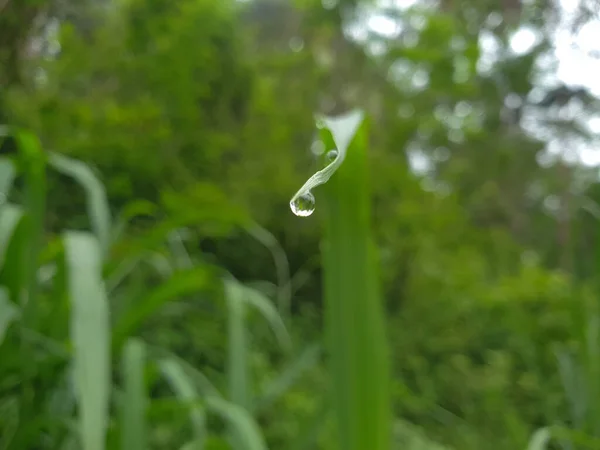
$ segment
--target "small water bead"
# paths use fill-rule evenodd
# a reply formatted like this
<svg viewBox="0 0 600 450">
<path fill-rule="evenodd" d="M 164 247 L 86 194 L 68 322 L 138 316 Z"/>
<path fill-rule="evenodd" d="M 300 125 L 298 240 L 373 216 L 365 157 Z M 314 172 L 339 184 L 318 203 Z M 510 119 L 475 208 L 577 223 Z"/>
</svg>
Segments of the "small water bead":
<svg viewBox="0 0 600 450">
<path fill-rule="evenodd" d="M 292 211 L 296 216 L 303 217 L 308 217 L 314 212 L 315 208 L 315 198 L 313 194 L 309 191 L 290 202 L 290 207 Z"/>
<path fill-rule="evenodd" d="M 334 149 L 327 152 L 326 157 L 328 161 L 333 161 L 337 158 L 338 154 L 338 151 Z"/>
</svg>

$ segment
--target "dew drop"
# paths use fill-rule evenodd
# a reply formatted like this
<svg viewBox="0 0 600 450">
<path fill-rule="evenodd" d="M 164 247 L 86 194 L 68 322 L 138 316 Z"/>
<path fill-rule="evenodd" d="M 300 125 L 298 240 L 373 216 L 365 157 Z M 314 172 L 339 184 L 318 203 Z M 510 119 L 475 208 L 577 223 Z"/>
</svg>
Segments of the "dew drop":
<svg viewBox="0 0 600 450">
<path fill-rule="evenodd" d="M 328 161 L 332 161 L 336 159 L 338 155 L 338 151 L 334 149 L 327 152 L 326 157 Z"/>
<path fill-rule="evenodd" d="M 303 217 L 308 217 L 314 212 L 315 208 L 315 198 L 313 194 L 309 191 L 290 202 L 290 207 L 292 211 L 296 216 Z"/>
<path fill-rule="evenodd" d="M 292 37 L 289 42 L 289 46 L 292 51 L 296 53 L 301 51 L 304 47 L 304 41 L 299 37 Z"/>
</svg>

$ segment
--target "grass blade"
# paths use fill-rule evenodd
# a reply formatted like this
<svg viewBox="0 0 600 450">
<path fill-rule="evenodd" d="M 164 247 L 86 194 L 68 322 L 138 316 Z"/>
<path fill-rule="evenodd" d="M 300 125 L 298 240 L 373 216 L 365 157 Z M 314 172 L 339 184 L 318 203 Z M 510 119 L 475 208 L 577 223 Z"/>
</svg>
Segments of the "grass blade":
<svg viewBox="0 0 600 450">
<path fill-rule="evenodd" d="M 225 296 L 229 311 L 228 318 L 228 359 L 227 374 L 229 382 L 229 397 L 232 402 L 247 409 L 250 405 L 249 384 L 248 357 L 248 339 L 246 334 L 245 318 L 246 312 L 244 299 L 245 293 L 245 288 L 235 280 L 225 280 Z"/>
<path fill-rule="evenodd" d="M 277 305 L 280 314 L 287 322 L 291 315 L 291 285 L 289 263 L 286 255 L 283 249 L 273 234 L 266 229 L 255 223 L 246 227 L 247 232 L 266 247 L 271 252 L 274 262 L 277 275 L 278 284 Z"/>
<path fill-rule="evenodd" d="M 20 415 L 19 399 L 15 396 L 11 396 L 4 399 L 0 399 L 0 416 L 3 420 L 0 423 L 0 450 L 9 450 L 11 447 L 11 443 L 18 427 L 21 414 Z"/>
<path fill-rule="evenodd" d="M 159 362 L 159 367 L 177 395 L 181 399 L 192 404 L 190 408 L 190 418 L 193 426 L 195 437 L 196 448 L 200 449 L 204 448 L 204 442 L 206 438 L 206 415 L 204 409 L 196 403 L 199 398 L 200 398 L 196 391 L 195 386 L 184 370 L 175 360 L 169 359 L 164 359 Z"/>
<path fill-rule="evenodd" d="M 268 385 L 260 399 L 255 406 L 254 410 L 258 412 L 264 410 L 270 406 L 289 390 L 292 385 L 305 373 L 317 365 L 321 355 L 321 346 L 316 344 L 305 349 L 299 357 L 295 360 L 286 368 L 282 372 L 277 378 Z"/>
<path fill-rule="evenodd" d="M 259 291 L 240 284 L 243 295 L 243 300 L 250 306 L 254 307 L 263 317 L 269 324 L 276 338 L 284 350 L 291 350 L 291 338 L 283 320 L 277 309 L 268 298 Z"/>
<path fill-rule="evenodd" d="M 24 234 L 22 265 L 22 280 L 24 284 L 20 291 L 20 301 L 24 305 L 23 316 L 27 326 L 35 322 L 36 298 L 38 290 L 37 275 L 38 262 L 43 240 L 45 207 L 46 203 L 46 158 L 37 137 L 31 133 L 16 129 L 13 133 L 20 153 L 19 163 L 25 179 L 25 195 L 24 208 L 26 215 Z"/>
<path fill-rule="evenodd" d="M 73 348 L 73 363 L 79 415 L 78 423 L 83 450 L 103 450 L 105 446 L 105 438 L 108 419 L 109 400 L 111 391 L 110 358 L 110 336 L 109 311 L 102 278 L 102 253 L 97 239 L 92 234 L 81 232 L 67 232 L 64 236 L 65 255 L 68 272 L 68 287 L 71 304 L 71 337 Z"/>
<path fill-rule="evenodd" d="M 236 444 L 235 448 L 242 450 L 267 450 L 267 447 L 258 425 L 246 409 L 218 397 L 209 397 L 206 401 L 208 408 L 213 412 L 221 416 L 224 420 L 228 422 Z"/>
<path fill-rule="evenodd" d="M 8 197 L 11 188 L 13 184 L 14 180 L 16 176 L 16 171 L 13 162 L 9 158 L 3 157 L 0 160 L 0 204 L 5 202 Z"/>
<path fill-rule="evenodd" d="M 134 302 L 130 309 L 126 311 L 116 324 L 113 331 L 113 348 L 120 348 L 124 342 L 148 317 L 154 313 L 167 302 L 179 296 L 193 293 L 208 286 L 212 278 L 210 272 L 205 267 L 199 267 L 189 270 L 176 272 L 171 278 L 149 293 L 145 293 L 143 297 Z"/>
<path fill-rule="evenodd" d="M 145 384 L 144 371 L 146 356 L 146 350 L 143 342 L 136 339 L 131 339 L 126 343 L 123 353 L 124 391 L 125 394 L 122 400 L 121 411 L 121 448 L 124 450 L 144 450 L 147 448 L 146 441 L 146 432 L 145 419 L 147 403 Z"/>
<path fill-rule="evenodd" d="M 549 428 L 545 427 L 537 430 L 532 436 L 530 441 L 527 447 L 527 450 L 546 450 L 551 440 L 552 436 L 551 432 Z"/>
<path fill-rule="evenodd" d="M 202 444 L 197 441 L 192 441 L 183 445 L 180 450 L 202 450 L 201 444 L 202 446 Z"/>
<path fill-rule="evenodd" d="M 1 268 L 5 260 L 5 255 L 12 237 L 20 222 L 24 214 L 22 208 L 11 204 L 5 204 L 0 209 L 0 266 Z"/>
<path fill-rule="evenodd" d="M 360 112 L 353 112 L 338 119 L 325 119 L 324 124 L 330 131 L 339 152 L 346 154 L 344 162 L 326 186 L 327 199 L 324 249 L 323 253 L 326 320 L 326 332 L 331 354 L 331 366 L 333 401 L 339 435 L 339 448 L 346 450 L 389 450 L 391 441 L 390 402 L 387 344 L 385 337 L 382 305 L 378 290 L 375 253 L 370 234 L 370 201 L 367 177 L 366 128 Z M 329 139 L 323 129 L 324 138 Z"/>
<path fill-rule="evenodd" d="M 236 448 L 243 450 L 268 450 L 257 423 L 245 409 L 224 399 L 217 394 L 213 395 L 211 387 L 204 395 L 204 402 L 207 410 L 218 415 L 227 422 L 231 431 L 235 438 Z M 184 366 L 175 359 L 168 358 L 158 361 L 161 370 L 169 382 L 180 397 L 191 404 L 191 416 L 197 436 L 193 443 L 187 444 L 196 449 L 203 448 L 205 437 L 205 412 L 198 404 L 199 395 L 197 394 L 194 380 L 188 373 Z"/>
<path fill-rule="evenodd" d="M 104 257 L 106 255 L 111 241 L 111 218 L 109 206 L 105 189 L 103 185 L 93 172 L 89 166 L 82 162 L 56 153 L 50 153 L 49 160 L 49 164 L 58 171 L 63 174 L 71 177 L 83 187 L 87 196 L 87 205 L 92 229 L 100 243 Z"/>
<path fill-rule="evenodd" d="M 9 299 L 8 291 L 4 288 L 0 288 L 0 347 L 4 340 L 7 330 L 10 325 L 19 315 L 19 311 L 17 308 Z"/>
</svg>

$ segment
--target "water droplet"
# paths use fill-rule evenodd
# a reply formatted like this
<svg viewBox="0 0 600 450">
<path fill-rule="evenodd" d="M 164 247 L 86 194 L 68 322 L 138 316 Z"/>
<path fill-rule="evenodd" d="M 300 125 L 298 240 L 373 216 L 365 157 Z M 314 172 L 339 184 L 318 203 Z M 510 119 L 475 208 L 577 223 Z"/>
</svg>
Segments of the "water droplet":
<svg viewBox="0 0 600 450">
<path fill-rule="evenodd" d="M 292 51 L 296 53 L 301 51 L 304 47 L 304 43 L 303 38 L 295 36 L 297 37 L 292 37 L 289 42 L 289 46 Z"/>
<path fill-rule="evenodd" d="M 338 151 L 334 149 L 331 150 L 326 153 L 326 157 L 328 161 L 332 161 L 336 159 L 338 155 Z"/>
<path fill-rule="evenodd" d="M 325 9 L 330 10 L 334 9 L 337 5 L 338 4 L 338 0 L 322 0 L 322 4 L 324 8 Z"/>
<path fill-rule="evenodd" d="M 290 207 L 292 211 L 296 216 L 303 217 L 308 217 L 314 212 L 315 208 L 315 198 L 313 194 L 309 191 L 290 202 Z"/>
</svg>

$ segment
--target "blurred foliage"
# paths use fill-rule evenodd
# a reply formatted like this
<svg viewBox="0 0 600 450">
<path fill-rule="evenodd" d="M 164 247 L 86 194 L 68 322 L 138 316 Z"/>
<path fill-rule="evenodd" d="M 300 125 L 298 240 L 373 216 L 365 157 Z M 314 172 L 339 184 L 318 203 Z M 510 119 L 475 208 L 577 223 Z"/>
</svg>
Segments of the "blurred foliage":
<svg viewBox="0 0 600 450">
<path fill-rule="evenodd" d="M 105 186 L 116 228 L 104 266 L 109 300 L 118 317 L 150 298 L 157 302 L 143 319 L 121 337 L 135 336 L 199 369 L 220 392 L 228 392 L 228 309 L 221 278 L 231 275 L 273 302 L 290 289 L 292 318 L 282 313 L 294 343 L 291 353 L 282 351 L 262 315 L 248 312 L 250 393 L 258 398 L 312 343 L 321 341 L 322 310 L 319 209 L 308 220 L 293 217 L 288 200 L 313 170 L 324 166 L 313 114 L 337 114 L 360 106 L 371 119 L 369 151 L 373 196 L 374 232 L 380 256 L 392 354 L 396 449 L 524 450 L 536 429 L 555 425 L 586 433 L 574 448 L 562 434 L 551 449 L 593 448 L 600 435 L 592 399 L 600 399 L 595 370 L 600 357 L 592 318 L 597 317 L 600 198 L 596 170 L 558 159 L 543 164 L 547 140 L 529 131 L 522 117 L 535 113 L 560 143 L 595 142 L 593 133 L 555 112 L 577 101 L 593 112 L 595 98 L 583 92 L 553 90 L 549 101 L 532 102 L 531 96 L 549 68 L 538 63 L 551 48 L 551 19 L 556 12 L 548 2 L 442 0 L 435 8 L 424 0 L 405 10 L 379 5 L 378 14 L 400 26 L 388 35 L 366 27 L 373 2 L 343 1 L 124 0 L 75 2 L 0 0 L 0 120 L 34 131 L 45 149 L 87 162 Z M 38 334 L 29 337 L 59 354 L 40 353 L 39 371 L 23 394 L 30 401 L 19 417 L 32 421 L 30 429 L 15 422 L 18 347 L 9 333 L 1 353 L 0 413 L 0 448 L 67 448 L 68 424 L 46 424 L 48 416 L 34 409 L 32 396 L 57 407 L 50 393 L 66 391 L 67 303 L 58 293 L 42 290 Z M 332 428 L 322 400 L 329 378 L 320 357 L 266 407 L 254 412 L 270 448 L 335 449 Z M 49 170 L 44 264 L 63 252 L 58 232 L 89 228 L 86 193 L 71 178 Z M 192 435 L 187 412 L 163 402 L 149 408 L 148 448 L 178 448 Z M 510 51 L 509 36 L 521 23 L 540 28 L 539 43 L 521 55 Z M 163 288 L 180 271 L 195 268 L 204 275 L 202 289 Z M 276 248 L 257 239 L 248 229 L 259 223 L 285 252 L 290 274 L 282 282 Z M 211 416 L 207 449 L 228 448 L 223 419 Z M 150 397 L 159 399 L 172 389 L 153 366 L 145 372 Z M 17 203 L 26 196 L 20 176 L 8 198 Z M 569 387 L 568 370 L 582 374 L 578 394 Z M 119 437 L 118 425 L 109 424 L 109 443 L 115 447 Z M 481 44 L 484 36 L 498 48 L 492 58 Z M 2 141 L 2 154 L 16 151 L 11 137 Z M 17 429 L 9 447 L 1 440 Z M 34 445 L 31 430 L 45 434 Z M 122 341 L 113 356 L 120 359 Z"/>
</svg>

